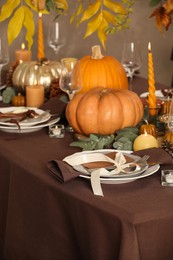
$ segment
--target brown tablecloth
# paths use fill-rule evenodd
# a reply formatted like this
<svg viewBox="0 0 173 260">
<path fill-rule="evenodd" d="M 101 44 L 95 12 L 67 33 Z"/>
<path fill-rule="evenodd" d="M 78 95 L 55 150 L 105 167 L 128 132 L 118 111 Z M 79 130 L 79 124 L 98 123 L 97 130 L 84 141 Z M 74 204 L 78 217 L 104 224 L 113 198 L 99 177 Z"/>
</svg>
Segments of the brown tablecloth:
<svg viewBox="0 0 173 260">
<path fill-rule="evenodd" d="M 173 249 L 172 245 L 173 237 L 173 187 L 161 187 L 160 171 L 148 177 L 130 183 L 115 185 L 103 184 L 104 197 L 94 196 L 90 185 L 90 181 L 79 177 L 65 184 L 59 182 L 49 173 L 46 163 L 54 158 L 61 160 L 68 155 L 81 150 L 68 145 L 73 139 L 73 133 L 66 133 L 64 139 L 53 139 L 48 137 L 48 129 L 45 128 L 37 132 L 24 134 L 17 134 L 0 132 L 0 256 L 8 260 L 75 260 L 79 259 L 94 260 L 173 260 Z M 168 167 L 173 168 L 172 164 Z"/>
</svg>

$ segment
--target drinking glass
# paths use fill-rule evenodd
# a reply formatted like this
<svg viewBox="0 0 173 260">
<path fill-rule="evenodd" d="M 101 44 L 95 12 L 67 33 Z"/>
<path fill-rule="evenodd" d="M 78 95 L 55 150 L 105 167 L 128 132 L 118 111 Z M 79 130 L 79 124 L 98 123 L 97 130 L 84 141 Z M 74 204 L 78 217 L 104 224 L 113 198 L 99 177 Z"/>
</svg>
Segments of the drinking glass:
<svg viewBox="0 0 173 260">
<path fill-rule="evenodd" d="M 49 24 L 48 33 L 48 44 L 54 51 L 56 56 L 58 54 L 59 50 L 64 44 L 64 40 L 63 36 L 60 32 L 60 29 L 59 22 L 57 22 L 56 20 L 54 21 Z"/>
<path fill-rule="evenodd" d="M 2 87 L 1 73 L 2 75 L 1 71 L 2 73 L 2 69 L 7 63 L 8 65 L 9 59 L 9 54 L 8 45 L 7 41 L 4 36 L 0 36 L 0 100 L 2 100 L 1 90 L 5 87 L 3 85 Z"/>
<path fill-rule="evenodd" d="M 140 50 L 140 44 L 139 42 L 131 41 L 125 41 L 123 47 L 121 62 L 124 68 L 127 75 L 128 78 L 129 76 L 129 89 L 132 90 L 132 86 L 133 76 L 135 72 L 136 71 L 140 69 L 141 67 L 142 62 Z"/>
<path fill-rule="evenodd" d="M 68 94 L 69 100 L 71 100 L 76 92 L 77 92 L 82 88 L 81 81 L 80 65 L 80 61 L 77 61 L 77 59 L 63 59 L 62 62 L 62 69 L 59 82 L 60 89 Z"/>
</svg>

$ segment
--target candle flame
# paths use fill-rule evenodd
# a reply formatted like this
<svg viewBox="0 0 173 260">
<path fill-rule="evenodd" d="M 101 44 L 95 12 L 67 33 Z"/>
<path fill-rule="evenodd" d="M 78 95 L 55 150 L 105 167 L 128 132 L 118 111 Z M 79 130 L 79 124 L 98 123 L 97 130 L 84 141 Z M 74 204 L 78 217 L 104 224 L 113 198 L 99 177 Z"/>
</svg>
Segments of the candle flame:
<svg viewBox="0 0 173 260">
<path fill-rule="evenodd" d="M 39 18 L 43 17 L 42 16 L 42 13 L 40 11 L 39 13 Z"/>
<path fill-rule="evenodd" d="M 21 45 L 21 49 L 24 50 L 25 48 L 25 44 L 23 42 Z"/>
<path fill-rule="evenodd" d="M 151 43 L 149 41 L 148 46 L 148 50 L 151 51 Z"/>
<path fill-rule="evenodd" d="M 23 60 L 19 60 L 19 64 L 22 64 L 23 62 Z"/>
</svg>

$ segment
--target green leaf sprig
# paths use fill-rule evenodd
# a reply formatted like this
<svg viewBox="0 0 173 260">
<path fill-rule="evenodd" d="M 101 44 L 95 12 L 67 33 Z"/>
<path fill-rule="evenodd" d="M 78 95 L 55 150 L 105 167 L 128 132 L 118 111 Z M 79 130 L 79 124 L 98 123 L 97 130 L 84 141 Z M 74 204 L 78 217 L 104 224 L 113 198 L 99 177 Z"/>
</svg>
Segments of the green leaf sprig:
<svg viewBox="0 0 173 260">
<path fill-rule="evenodd" d="M 75 141 L 70 144 L 70 146 L 74 146 L 82 148 L 83 151 L 89 150 L 108 149 L 113 148 L 119 150 L 133 150 L 133 143 L 139 133 L 139 128 L 137 127 L 126 127 L 125 129 L 119 130 L 115 134 L 109 135 L 104 135 L 90 134 L 89 137 Z"/>
</svg>

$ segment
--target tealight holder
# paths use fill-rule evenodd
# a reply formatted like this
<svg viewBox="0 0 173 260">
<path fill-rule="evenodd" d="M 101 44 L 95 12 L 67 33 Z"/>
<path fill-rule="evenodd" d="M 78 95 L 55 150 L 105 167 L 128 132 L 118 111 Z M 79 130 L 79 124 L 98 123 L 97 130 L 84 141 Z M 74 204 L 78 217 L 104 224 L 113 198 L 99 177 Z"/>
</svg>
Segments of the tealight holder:
<svg viewBox="0 0 173 260">
<path fill-rule="evenodd" d="M 162 186 L 169 186 L 173 187 L 173 170 L 162 170 L 161 173 L 161 182 Z"/>
<path fill-rule="evenodd" d="M 63 138 L 65 134 L 65 129 L 64 125 L 60 124 L 55 124 L 50 126 L 49 127 L 49 137 L 54 138 Z"/>
</svg>

